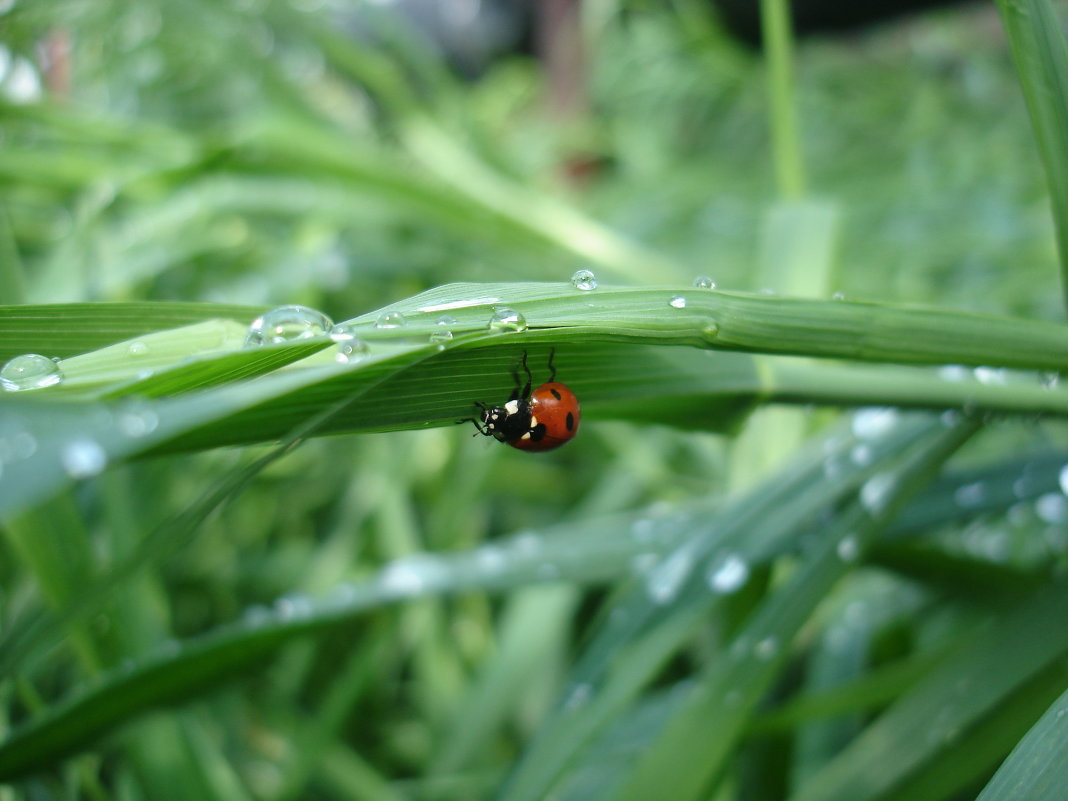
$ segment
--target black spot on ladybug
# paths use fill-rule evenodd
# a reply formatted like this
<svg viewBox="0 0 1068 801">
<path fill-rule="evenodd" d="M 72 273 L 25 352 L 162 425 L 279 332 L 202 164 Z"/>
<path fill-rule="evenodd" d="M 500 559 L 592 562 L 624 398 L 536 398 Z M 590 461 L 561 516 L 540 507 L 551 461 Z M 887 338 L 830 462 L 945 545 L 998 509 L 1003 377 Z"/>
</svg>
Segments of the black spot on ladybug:
<svg viewBox="0 0 1068 801">
<path fill-rule="evenodd" d="M 554 388 L 550 390 L 550 391 L 553 397 L 557 400 L 561 400 L 562 397 L 560 393 L 557 389 Z"/>
<path fill-rule="evenodd" d="M 565 423 L 567 431 L 571 431 L 574 430 L 574 416 L 572 412 L 568 412 Z"/>
</svg>

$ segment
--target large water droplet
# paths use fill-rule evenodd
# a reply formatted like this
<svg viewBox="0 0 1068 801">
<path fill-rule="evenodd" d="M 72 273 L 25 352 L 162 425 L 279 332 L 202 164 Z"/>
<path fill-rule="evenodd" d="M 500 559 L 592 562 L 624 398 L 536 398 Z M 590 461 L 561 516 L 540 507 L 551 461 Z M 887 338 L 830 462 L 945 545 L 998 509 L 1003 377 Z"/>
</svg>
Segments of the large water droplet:
<svg viewBox="0 0 1068 801">
<path fill-rule="evenodd" d="M 698 289 L 716 289 L 716 284 L 709 276 L 700 275 L 695 278 L 693 282 L 693 286 Z"/>
<path fill-rule="evenodd" d="M 60 368 L 54 361 L 42 355 L 31 353 L 14 357 L 5 364 L 0 370 L 0 386 L 7 391 L 17 391 L 42 388 L 58 384 L 63 378 Z"/>
<path fill-rule="evenodd" d="M 571 285 L 577 289 L 584 291 L 588 291 L 596 289 L 598 284 L 595 275 L 591 270 L 585 269 L 579 269 L 571 276 Z"/>
<path fill-rule="evenodd" d="M 522 332 L 528 329 L 527 322 L 524 316 L 519 312 L 513 309 L 501 307 L 495 310 L 488 323 L 488 328 L 491 332 L 496 333 Z"/>
<path fill-rule="evenodd" d="M 250 326 L 244 345 L 248 347 L 276 344 L 321 336 L 333 329 L 333 321 L 321 312 L 309 307 L 294 304 L 281 306 L 267 312 L 254 320 Z"/>
<path fill-rule="evenodd" d="M 749 566 L 743 558 L 736 554 L 729 554 L 711 564 L 707 574 L 707 581 L 710 588 L 713 592 L 721 594 L 731 594 L 742 588 L 748 580 L 750 573 Z"/>
<path fill-rule="evenodd" d="M 685 308 L 687 302 L 685 296 L 677 295 L 670 298 L 669 302 L 669 306 L 673 308 L 680 309 Z"/>
<path fill-rule="evenodd" d="M 99 443 L 92 439 L 84 438 L 72 441 L 63 448 L 60 454 L 60 460 L 64 469 L 71 478 L 78 479 L 83 479 L 95 476 L 102 472 L 107 464 L 107 453 Z"/>
<path fill-rule="evenodd" d="M 388 330 L 401 328 L 407 325 L 407 321 L 404 315 L 400 311 L 391 311 L 383 312 L 376 321 L 375 326 L 378 329 Z"/>
</svg>

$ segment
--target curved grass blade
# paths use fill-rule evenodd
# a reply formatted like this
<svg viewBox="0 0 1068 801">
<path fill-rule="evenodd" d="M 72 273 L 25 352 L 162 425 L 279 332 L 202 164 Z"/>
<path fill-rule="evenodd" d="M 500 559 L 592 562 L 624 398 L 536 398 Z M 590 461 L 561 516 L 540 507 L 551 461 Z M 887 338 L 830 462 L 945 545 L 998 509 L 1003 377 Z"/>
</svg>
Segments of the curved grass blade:
<svg viewBox="0 0 1068 801">
<path fill-rule="evenodd" d="M 1019 743 L 979 796 L 977 801 L 1008 801 L 1025 797 L 1030 801 L 1060 801 L 1068 784 L 1068 691 L 1059 697 Z"/>
</svg>

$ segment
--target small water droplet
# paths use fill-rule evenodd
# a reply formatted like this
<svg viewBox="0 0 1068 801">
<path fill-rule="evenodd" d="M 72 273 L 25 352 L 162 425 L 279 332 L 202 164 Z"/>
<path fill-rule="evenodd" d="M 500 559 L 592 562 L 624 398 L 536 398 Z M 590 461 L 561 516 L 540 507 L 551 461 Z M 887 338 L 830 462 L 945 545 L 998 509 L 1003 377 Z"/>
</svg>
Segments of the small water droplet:
<svg viewBox="0 0 1068 801">
<path fill-rule="evenodd" d="M 1059 524 L 1068 521 L 1068 497 L 1058 492 L 1051 492 L 1039 496 L 1035 501 L 1035 512 L 1040 519 L 1049 524 Z"/>
<path fill-rule="evenodd" d="M 586 705 L 590 700 L 593 691 L 591 685 L 587 683 L 581 683 L 573 686 L 568 693 L 563 705 L 564 710 L 574 710 Z"/>
<path fill-rule="evenodd" d="M 836 301 L 840 301 L 845 300 L 845 295 L 842 291 L 837 291 L 832 294 L 832 300 Z"/>
<path fill-rule="evenodd" d="M 943 380 L 956 383 L 967 381 L 971 376 L 970 371 L 962 365 L 951 364 L 942 366 L 938 370 L 939 377 Z"/>
<path fill-rule="evenodd" d="M 435 330 L 431 332 L 429 339 L 431 343 L 445 343 L 455 338 L 451 327 L 457 324 L 457 319 L 449 315 L 443 315 L 437 319 L 435 326 Z"/>
<path fill-rule="evenodd" d="M 777 638 L 769 636 L 757 642 L 754 648 L 754 654 L 760 661 L 768 661 L 774 658 L 779 652 L 780 647 Z"/>
<path fill-rule="evenodd" d="M 1062 493 L 1068 495 L 1068 464 L 1067 464 L 1060 469 L 1058 476 L 1058 482 Z"/>
<path fill-rule="evenodd" d="M 317 337 L 325 334 L 333 329 L 333 322 L 323 313 L 309 307 L 292 304 L 278 307 L 267 312 L 254 320 L 251 324 L 244 343 L 245 347 L 255 347 Z"/>
<path fill-rule="evenodd" d="M 489 545 L 477 548 L 474 552 L 474 558 L 477 565 L 482 571 L 492 574 L 498 573 L 504 569 L 507 564 L 507 560 L 500 548 Z"/>
<path fill-rule="evenodd" d="M 274 604 L 274 611 L 277 618 L 282 621 L 290 621 L 302 619 L 311 616 L 314 607 L 311 601 L 306 595 L 288 595 L 277 599 Z"/>
<path fill-rule="evenodd" d="M 434 584 L 440 577 L 442 570 L 441 565 L 431 557 L 416 555 L 393 561 L 383 570 L 379 578 L 379 587 L 385 593 L 396 596 L 408 596 L 422 592 Z"/>
<path fill-rule="evenodd" d="M 679 549 L 670 555 L 649 572 L 646 584 L 646 589 L 652 601 L 658 604 L 667 604 L 674 599 L 690 574 L 694 566 L 693 556 L 688 549 Z"/>
<path fill-rule="evenodd" d="M 875 473 L 860 487 L 859 499 L 862 506 L 872 515 L 878 515 L 884 510 L 896 485 L 893 473 Z"/>
<path fill-rule="evenodd" d="M 589 291 L 597 288 L 597 280 L 593 272 L 587 269 L 579 269 L 571 276 L 571 285 L 577 289 L 584 291 Z"/>
<path fill-rule="evenodd" d="M 137 341 L 130 343 L 127 349 L 129 355 L 134 356 L 142 356 L 148 354 L 149 348 L 147 344 L 142 341 Z"/>
<path fill-rule="evenodd" d="M 749 566 L 743 558 L 736 554 L 728 554 L 711 565 L 707 574 L 707 581 L 710 588 L 713 592 L 721 594 L 731 594 L 742 588 L 748 580 L 750 572 Z"/>
<path fill-rule="evenodd" d="M 335 362 L 353 364 L 360 361 L 369 355 L 370 349 L 366 342 L 358 338 L 356 326 L 346 323 L 342 323 L 332 327 L 329 333 L 331 340 L 337 343 L 335 350 Z"/>
<path fill-rule="evenodd" d="M 383 312 L 377 319 L 375 323 L 375 328 L 382 330 L 392 330 L 404 327 L 407 323 L 405 316 L 399 311 L 393 310 L 391 311 Z"/>
<path fill-rule="evenodd" d="M 859 409 L 854 413 L 851 423 L 853 434 L 860 439 L 874 439 L 884 436 L 896 425 L 898 418 L 898 411 L 892 407 L 867 407 Z"/>
<path fill-rule="evenodd" d="M 874 458 L 874 452 L 872 447 L 866 443 L 859 443 L 850 450 L 850 458 L 853 463 L 858 466 L 863 467 L 871 464 Z"/>
<path fill-rule="evenodd" d="M 429 341 L 432 343 L 443 344 L 451 341 L 454 337 L 452 331 L 445 329 L 433 330 L 429 336 Z"/>
<path fill-rule="evenodd" d="M 714 322 L 710 322 L 702 329 L 702 333 L 705 338 L 709 340 L 717 338 L 719 333 L 719 328 L 718 324 Z"/>
<path fill-rule="evenodd" d="M 138 400 L 132 400 L 123 406 L 116 419 L 116 424 L 122 433 L 132 438 L 139 438 L 155 431 L 159 423 L 158 415 L 146 402 Z"/>
<path fill-rule="evenodd" d="M 0 368 L 0 386 L 7 391 L 18 391 L 43 388 L 57 384 L 62 380 L 63 376 L 59 366 L 52 360 L 40 354 L 29 353 L 14 357 Z"/>
<path fill-rule="evenodd" d="M 107 454 L 101 445 L 94 440 L 86 438 L 81 438 L 68 443 L 62 450 L 60 454 L 60 460 L 64 469 L 71 478 L 78 479 L 90 478 L 99 474 L 104 470 L 107 464 Z"/>
<path fill-rule="evenodd" d="M 954 500 L 961 508 L 975 508 L 979 506 L 984 502 L 986 495 L 986 488 L 982 482 L 975 482 L 957 488 L 954 493 Z"/>
<path fill-rule="evenodd" d="M 716 289 L 716 284 L 710 276 L 700 275 L 693 280 L 693 286 L 698 289 Z"/>
<path fill-rule="evenodd" d="M 1007 383 L 1007 371 L 1002 368 L 996 368 L 984 366 L 974 368 L 973 373 L 976 379 L 981 383 L 987 385 L 1000 385 Z"/>
<path fill-rule="evenodd" d="M 682 309 L 686 307 L 686 298 L 680 295 L 676 295 L 671 297 L 669 301 L 669 306 L 678 309 Z"/>
<path fill-rule="evenodd" d="M 850 535 L 843 538 L 837 543 L 836 552 L 840 560 L 847 563 L 853 563 L 858 559 L 860 552 L 860 545 L 858 540 L 854 535 Z"/>
<path fill-rule="evenodd" d="M 521 332 L 526 331 L 528 326 L 525 317 L 519 312 L 513 309 L 502 307 L 495 310 L 488 322 L 488 330 L 494 333 L 504 333 Z"/>
</svg>

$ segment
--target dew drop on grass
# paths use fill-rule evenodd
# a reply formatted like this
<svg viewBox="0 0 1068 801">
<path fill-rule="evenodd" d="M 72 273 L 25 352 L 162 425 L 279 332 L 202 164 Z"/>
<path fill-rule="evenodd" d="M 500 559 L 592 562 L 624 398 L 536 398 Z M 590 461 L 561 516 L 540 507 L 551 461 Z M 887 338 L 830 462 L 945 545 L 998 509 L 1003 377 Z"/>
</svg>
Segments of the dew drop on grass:
<svg viewBox="0 0 1068 801">
<path fill-rule="evenodd" d="M 649 571 L 646 581 L 646 589 L 651 600 L 658 604 L 667 604 L 675 598 L 693 569 L 694 563 L 692 554 L 687 549 L 678 549 Z"/>
<path fill-rule="evenodd" d="M 837 543 L 836 552 L 841 561 L 847 563 L 852 563 L 857 561 L 860 553 L 860 545 L 858 540 L 854 535 L 850 535 L 843 538 Z"/>
<path fill-rule="evenodd" d="M 563 706 L 565 710 L 574 710 L 585 706 L 591 700 L 593 689 L 589 683 L 580 683 L 571 687 L 565 699 Z"/>
<path fill-rule="evenodd" d="M 149 354 L 149 347 L 144 341 L 136 341 L 129 344 L 127 349 L 128 355 L 136 357 L 143 356 Z"/>
<path fill-rule="evenodd" d="M 954 501 L 962 508 L 975 508 L 979 506 L 984 502 L 986 495 L 986 490 L 985 485 L 981 482 L 968 483 L 957 488 L 954 493 Z"/>
<path fill-rule="evenodd" d="M 879 515 L 885 508 L 896 483 L 893 473 L 875 473 L 860 487 L 859 498 L 862 507 L 872 515 Z"/>
<path fill-rule="evenodd" d="M 700 275 L 695 278 L 693 282 L 693 286 L 698 289 L 707 289 L 711 290 L 716 288 L 716 284 L 710 276 Z"/>
<path fill-rule="evenodd" d="M 159 418 L 155 411 L 144 401 L 132 400 L 123 406 L 116 419 L 116 425 L 122 433 L 131 438 L 138 438 L 150 434 L 158 428 Z"/>
<path fill-rule="evenodd" d="M 502 307 L 495 310 L 488 322 L 488 330 L 493 333 L 510 333 L 526 331 L 528 326 L 526 319 L 520 312 L 510 308 Z"/>
<path fill-rule="evenodd" d="M 891 407 L 866 407 L 858 410 L 854 413 L 851 423 L 852 432 L 857 438 L 866 440 L 878 438 L 885 435 L 896 425 L 898 418 L 898 411 Z"/>
<path fill-rule="evenodd" d="M 254 320 L 251 324 L 244 343 L 245 347 L 256 347 L 293 341 L 321 336 L 332 330 L 333 324 L 329 317 L 315 309 L 300 305 L 293 304 L 278 307 L 267 312 Z"/>
<path fill-rule="evenodd" d="M 451 328 L 457 324 L 457 320 L 450 315 L 443 315 L 436 320 L 435 329 L 430 333 L 429 338 L 430 342 L 441 344 L 451 341 L 455 336 Z"/>
<path fill-rule="evenodd" d="M 845 300 L 845 296 L 843 292 L 837 291 L 832 294 L 832 300 L 836 301 L 840 301 Z"/>
<path fill-rule="evenodd" d="M 580 269 L 575 272 L 570 279 L 573 287 L 582 291 L 590 291 L 596 289 L 598 284 L 595 275 L 591 270 L 585 269 Z"/>
<path fill-rule="evenodd" d="M 779 652 L 780 647 L 778 641 L 775 637 L 769 636 L 757 642 L 754 648 L 754 654 L 756 658 L 762 661 L 768 661 L 774 658 Z"/>
<path fill-rule="evenodd" d="M 85 479 L 101 474 L 107 465 L 107 453 L 100 444 L 94 440 L 87 438 L 80 438 L 69 443 L 61 450 L 60 461 L 65 471 L 72 479 Z"/>
<path fill-rule="evenodd" d="M 745 560 L 737 554 L 728 554 L 712 563 L 708 571 L 707 576 L 708 585 L 713 592 L 719 594 L 731 594 L 741 589 L 748 580 L 750 573 L 749 567 Z"/>
<path fill-rule="evenodd" d="M 400 311 L 391 311 L 383 312 L 377 319 L 375 323 L 375 328 L 382 330 L 393 330 L 405 327 L 408 323 L 405 317 Z"/>
<path fill-rule="evenodd" d="M 60 383 L 63 377 L 62 373 L 58 365 L 52 360 L 40 354 L 29 353 L 14 357 L 0 368 L 0 386 L 7 391 L 19 391 L 43 388 Z"/>
<path fill-rule="evenodd" d="M 685 308 L 687 302 L 685 297 L 680 295 L 676 295 L 671 297 L 669 301 L 669 306 L 676 309 L 681 309 Z"/>
<path fill-rule="evenodd" d="M 1043 521 L 1049 524 L 1062 524 L 1068 521 L 1068 497 L 1059 492 L 1051 492 L 1039 496 L 1035 501 L 1035 514 Z"/>
<path fill-rule="evenodd" d="M 358 338 L 356 326 L 346 323 L 341 323 L 332 327 L 329 333 L 330 339 L 336 343 L 335 354 L 335 361 L 341 363 L 354 364 L 367 357 L 370 352 L 369 346 L 362 340 Z"/>
</svg>

